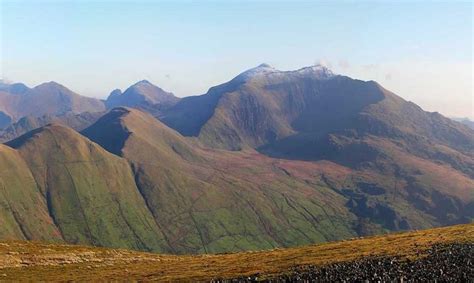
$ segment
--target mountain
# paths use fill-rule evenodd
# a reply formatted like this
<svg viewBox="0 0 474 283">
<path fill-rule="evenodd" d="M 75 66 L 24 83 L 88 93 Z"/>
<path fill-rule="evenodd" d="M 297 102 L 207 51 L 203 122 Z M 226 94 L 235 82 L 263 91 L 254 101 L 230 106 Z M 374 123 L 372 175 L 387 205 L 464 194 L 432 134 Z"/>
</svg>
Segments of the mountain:
<svg viewBox="0 0 474 283">
<path fill-rule="evenodd" d="M 410 229 L 418 229 L 454 223 L 469 222 L 472 217 L 474 181 L 465 175 L 445 165 L 408 155 L 396 147 L 392 147 L 394 155 L 399 157 L 405 175 L 398 176 L 365 167 L 355 169 L 329 161 L 307 161 L 275 159 L 250 150 L 236 152 L 217 150 L 203 147 L 196 141 L 185 138 L 150 115 L 134 109 L 117 108 L 110 111 L 82 132 L 88 139 L 71 129 L 60 125 L 49 125 L 30 132 L 2 146 L 0 162 L 3 202 L 0 219 L 4 223 L 1 238 L 74 243 L 172 253 L 212 253 L 285 247 L 345 239 L 356 236 Z"/>
<path fill-rule="evenodd" d="M 123 92 L 119 89 L 113 90 L 105 102 L 108 109 L 120 106 L 143 108 L 151 110 L 159 107 L 163 107 L 173 105 L 180 100 L 171 93 L 167 92 L 146 80 L 142 80 L 129 87 Z"/>
<path fill-rule="evenodd" d="M 441 164 L 409 154 L 401 147 L 383 140 L 371 140 L 373 146 L 383 145 L 382 150 L 372 153 L 381 159 L 377 166 L 357 166 L 352 168 L 333 161 L 307 161 L 274 159 L 251 150 L 232 152 L 201 147 L 197 141 L 186 139 L 147 114 L 129 108 L 118 108 L 111 111 L 82 133 L 109 151 L 126 159 L 131 163 L 137 185 L 156 221 L 161 228 L 173 253 L 217 252 L 299 245 L 307 243 L 341 239 L 355 235 L 373 234 L 389 230 L 420 229 L 440 225 L 469 222 L 474 216 L 473 179 L 445 164 Z M 361 145 L 351 147 L 362 156 L 365 148 Z"/>
<path fill-rule="evenodd" d="M 474 121 L 473 121 L 468 118 L 452 118 L 453 120 L 461 123 L 474 130 Z"/>
<path fill-rule="evenodd" d="M 365 82 L 334 74 L 323 66 L 306 67 L 295 71 L 282 72 L 263 64 L 239 75 L 227 83 L 211 88 L 205 95 L 183 99 L 163 115 L 162 121 L 186 136 L 196 136 L 206 145 L 235 150 L 247 147 L 257 148 L 289 137 L 294 138 L 304 134 L 321 135 L 331 132 L 353 131 L 358 134 L 369 134 L 389 137 L 400 136 L 414 140 L 426 138 L 445 145 L 473 153 L 474 148 L 473 141 L 474 133 L 465 129 L 436 113 L 430 113 L 384 89 L 374 81 Z"/>
<path fill-rule="evenodd" d="M 394 234 L 286 249 L 200 256 L 181 256 L 145 253 L 141 252 L 81 246 L 49 244 L 21 241 L 0 243 L 0 268 L 3 274 L 3 280 L 28 281 L 32 279 L 43 281 L 120 281 L 125 278 L 132 281 L 177 281 L 181 282 L 236 281 L 252 281 L 293 282 L 297 281 L 336 282 L 346 281 L 355 282 L 375 281 L 392 282 L 399 281 L 422 282 L 427 281 L 468 282 L 472 275 L 472 259 L 474 255 L 474 224 L 462 225 Z"/>
<path fill-rule="evenodd" d="M 81 131 L 92 124 L 105 113 L 103 112 L 84 112 L 77 114 L 69 112 L 59 115 L 53 115 L 49 114 L 38 117 L 30 116 L 23 117 L 16 122 L 12 123 L 3 129 L 0 130 L 0 142 L 6 142 L 14 139 L 30 131 L 47 125 L 53 123 L 65 125 L 78 131 Z"/>
<path fill-rule="evenodd" d="M 352 237 L 470 222 L 474 219 L 474 131 L 437 113 L 430 113 L 384 89 L 376 82 L 365 82 L 334 74 L 322 65 L 286 72 L 278 71 L 265 64 L 243 73 L 227 83 L 211 88 L 206 95 L 181 99 L 175 105 L 158 109 L 159 120 L 145 111 L 155 115 L 154 105 L 137 109 L 122 107 L 113 108 L 79 133 L 67 127 L 55 124 L 36 129 L 7 143 L 0 168 L 15 168 L 15 174 L 1 174 L 6 196 L 1 216 L 10 227 L 5 237 L 20 239 L 38 239 L 179 254 L 190 253 L 214 253 L 287 247 L 346 239 Z M 39 213 L 21 212 L 25 219 L 18 216 L 20 211 L 32 207 Z M 20 187 L 24 179 L 28 185 Z"/>
<path fill-rule="evenodd" d="M 23 117 L 28 116 L 39 117 L 45 115 L 63 115 L 69 112 L 77 114 L 84 112 L 98 112 L 106 110 L 104 104 L 101 100 L 82 96 L 55 82 L 47 82 L 33 88 L 29 88 L 22 84 L 3 85 L 0 89 L 0 121 L 4 120 L 2 116 L 9 117 L 10 121 L 14 122 Z"/>
<path fill-rule="evenodd" d="M 7 92 L 13 94 L 22 94 L 26 93 L 29 89 L 25 84 L 21 83 L 15 83 L 11 84 L 5 83 L 0 83 L 0 91 Z"/>
<path fill-rule="evenodd" d="M 345 238 L 355 234 L 351 226 L 354 218 L 344 206 L 344 199 L 325 186 L 315 190 L 316 185 L 308 185 L 302 180 L 289 177 L 287 173 L 269 160 L 261 163 L 260 156 L 220 153 L 200 148 L 151 116 L 133 109 L 118 108 L 112 110 L 90 127 L 83 131 L 83 134 L 109 151 L 129 160 L 132 166 L 137 185 L 166 238 L 171 250 L 175 253 L 189 253 L 218 252 L 287 246 L 311 242 Z M 252 172 L 260 171 L 268 177 L 257 181 Z M 315 197 L 310 201 L 306 200 L 309 194 Z"/>
<path fill-rule="evenodd" d="M 5 154 L 1 164 L 7 168 L 1 178 L 4 197 L 2 201 L 7 204 L 2 207 L 6 216 L 1 218 L 9 220 L 11 238 L 21 238 L 32 240 L 52 241 L 158 251 L 167 251 L 163 243 L 163 238 L 135 184 L 129 165 L 125 160 L 109 153 L 71 129 L 63 126 L 52 124 L 30 132 L 8 143 L 12 150 L 3 146 Z"/>
<path fill-rule="evenodd" d="M 411 155 L 445 163 L 474 178 L 474 131 L 467 128 L 437 113 L 426 112 L 412 102 L 408 102 L 372 81 L 362 81 L 334 74 L 324 66 L 314 66 L 286 72 L 280 71 L 263 64 L 240 75 L 228 82 L 210 89 L 207 94 L 182 99 L 174 106 L 165 111 L 161 117 L 163 122 L 186 136 L 194 136 L 206 146 L 231 150 L 254 148 L 268 155 L 281 158 L 312 160 L 328 159 L 352 167 L 368 162 L 376 166 L 374 158 L 380 156 L 380 147 L 383 142 L 395 144 Z"/>
</svg>

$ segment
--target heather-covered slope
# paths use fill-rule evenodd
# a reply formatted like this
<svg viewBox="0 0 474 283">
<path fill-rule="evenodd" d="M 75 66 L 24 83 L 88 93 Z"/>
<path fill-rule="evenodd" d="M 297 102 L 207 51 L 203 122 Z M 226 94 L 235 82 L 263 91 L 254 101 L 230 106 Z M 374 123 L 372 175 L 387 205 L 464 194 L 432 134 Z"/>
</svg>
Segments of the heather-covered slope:
<svg viewBox="0 0 474 283">
<path fill-rule="evenodd" d="M 149 115 L 136 110 L 118 107 L 107 114 L 82 133 L 108 150 L 129 160 L 133 168 L 137 184 L 156 220 L 166 237 L 167 242 L 174 252 L 215 252 L 288 246 L 343 238 L 352 235 L 365 235 L 391 230 L 428 228 L 433 226 L 469 222 L 473 217 L 474 181 L 464 174 L 446 165 L 440 164 L 406 153 L 403 148 L 382 138 L 366 140 L 367 145 L 350 146 L 361 158 L 365 158 L 364 147 L 379 148 L 369 158 L 380 159 L 379 167 L 359 165 L 352 168 L 329 161 L 310 162 L 269 158 L 250 150 L 239 152 L 220 151 L 203 148 L 193 141 L 187 140 Z"/>
<path fill-rule="evenodd" d="M 128 163 L 124 160 L 107 152 L 99 146 L 91 142 L 73 130 L 59 125 L 50 125 L 35 130 L 9 143 L 9 146 L 16 148 L 26 162 L 18 164 L 27 164 L 31 171 L 29 176 L 30 182 L 24 179 L 25 185 L 31 183 L 35 184 L 35 190 L 43 197 L 36 201 L 47 205 L 48 212 L 65 242 L 72 243 L 77 243 L 155 251 L 167 251 L 161 234 L 136 186 Z M 31 221 L 39 218 L 34 211 L 21 214 Z M 37 235 L 41 235 L 41 231 L 36 231 Z M 36 239 L 32 236 L 26 239 Z"/>
<path fill-rule="evenodd" d="M 169 245 L 175 253 L 216 252 L 269 248 L 280 246 L 293 246 L 299 244 L 345 238 L 356 234 L 352 227 L 355 218 L 344 206 L 345 199 L 325 186 L 307 184 L 302 180 L 290 178 L 282 169 L 275 168 L 270 162 L 261 163 L 258 156 L 248 164 L 242 164 L 248 156 L 230 153 L 231 155 L 208 152 L 192 144 L 177 133 L 162 124 L 149 115 L 135 110 L 119 108 L 113 110 L 83 132 L 86 136 L 102 145 L 107 149 L 128 159 L 132 164 L 137 184 L 156 220 L 165 235 Z M 260 170 L 267 175 L 266 179 L 256 180 L 252 176 Z"/>
</svg>

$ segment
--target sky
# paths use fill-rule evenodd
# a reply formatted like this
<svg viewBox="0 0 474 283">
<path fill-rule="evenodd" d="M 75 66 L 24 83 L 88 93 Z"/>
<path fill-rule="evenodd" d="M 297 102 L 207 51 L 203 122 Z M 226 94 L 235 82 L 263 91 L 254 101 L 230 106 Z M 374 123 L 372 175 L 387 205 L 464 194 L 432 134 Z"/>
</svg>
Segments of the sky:
<svg viewBox="0 0 474 283">
<path fill-rule="evenodd" d="M 115 88 L 123 89 L 144 78 L 180 97 L 203 94 L 212 86 L 228 81 L 243 71 L 266 62 L 279 70 L 292 70 L 319 63 L 328 66 L 333 72 L 365 80 L 373 80 L 406 99 L 415 102 L 427 111 L 437 111 L 450 117 L 468 117 L 474 120 L 473 63 L 473 3 L 449 1 L 318 1 L 131 1 L 26 1 L 0 0 L 0 78 L 13 82 L 23 82 L 32 87 L 46 81 L 56 81 L 83 95 L 104 98 Z"/>
</svg>

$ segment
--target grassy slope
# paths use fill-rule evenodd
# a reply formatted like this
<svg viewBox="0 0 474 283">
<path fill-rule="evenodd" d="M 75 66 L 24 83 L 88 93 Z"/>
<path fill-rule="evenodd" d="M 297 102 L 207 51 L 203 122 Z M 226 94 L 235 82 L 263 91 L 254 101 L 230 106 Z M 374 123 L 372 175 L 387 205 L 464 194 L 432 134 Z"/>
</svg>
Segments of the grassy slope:
<svg viewBox="0 0 474 283">
<path fill-rule="evenodd" d="M 401 229 L 421 229 L 440 225 L 444 221 L 460 221 L 457 217 L 465 212 L 455 210 L 473 201 L 473 196 L 470 191 L 474 184 L 470 178 L 451 169 L 406 154 L 393 144 L 381 145 L 381 150 L 391 151 L 391 155 L 398 158 L 396 162 L 414 177 L 409 184 L 389 169 L 382 172 L 365 167 L 355 170 L 326 161 L 310 162 L 272 159 L 252 151 L 235 152 L 201 149 L 148 115 L 138 111 L 123 108 L 112 111 L 84 133 L 107 149 L 128 159 L 132 164 L 138 186 L 163 233 L 171 250 L 176 253 L 186 253 L 221 252 L 294 246 L 347 238 L 359 234 L 366 235 Z M 447 215 L 436 215 L 437 211 L 454 215 L 454 220 L 442 219 Z M 454 181 L 447 180 L 439 172 L 448 172 Z M 109 137 L 124 137 L 120 141 Z M 458 204 L 457 199 L 463 199 L 464 203 Z M 370 184 L 369 188 L 362 188 L 364 184 Z M 414 184 L 418 191 L 412 192 Z M 442 192 L 442 198 L 436 192 Z"/>
<path fill-rule="evenodd" d="M 123 280 L 178 280 L 182 281 L 209 280 L 215 278 L 233 278 L 260 273 L 260 278 L 287 272 L 291 267 L 310 265 L 319 266 L 336 262 L 349 261 L 368 256 L 395 255 L 412 258 L 423 256 L 423 252 L 435 244 L 456 242 L 457 243 L 474 242 L 474 224 L 454 226 L 420 231 L 387 235 L 295 248 L 265 251 L 215 255 L 185 256 L 159 255 L 121 250 L 116 250 L 66 245 L 49 245 L 31 242 L 8 242 L 0 243 L 0 275 L 5 279 L 32 280 Z"/>
<path fill-rule="evenodd" d="M 352 169 L 327 161 L 309 162 L 273 159 L 249 150 L 238 152 L 221 151 L 201 148 L 165 126 L 151 116 L 138 111 L 121 108 L 111 112 L 85 133 L 112 152 L 124 156 L 127 160 L 111 154 L 72 130 L 58 125 L 49 126 L 33 132 L 11 143 L 19 152 L 3 146 L 0 162 L 2 169 L 3 195 L 1 217 L 3 223 L 2 238 L 47 240 L 177 253 L 209 253 L 264 249 L 295 246 L 330 241 L 406 228 L 419 229 L 459 221 L 457 217 L 467 212 L 458 210 L 472 201 L 473 180 L 451 168 L 409 155 L 395 145 L 376 138 L 369 140 L 388 155 L 396 157 L 404 172 L 410 173 L 411 179 L 404 179 L 392 173 L 389 165 L 381 172 L 367 168 Z"/>
<path fill-rule="evenodd" d="M 0 145 L 0 237 L 3 239 L 27 239 L 53 241 L 62 241 L 61 235 L 49 215 L 46 202 L 42 196 L 27 165 L 18 152 L 4 145 Z"/>
<path fill-rule="evenodd" d="M 41 192 L 43 204 L 47 203 L 50 214 L 66 242 L 156 251 L 167 251 L 163 244 L 163 238 L 134 182 L 129 165 L 125 160 L 109 153 L 97 145 L 91 142 L 73 130 L 59 125 L 50 125 L 32 132 L 8 144 L 17 149 L 28 165 L 38 185 L 37 192 Z M 31 221 L 37 218 L 36 212 L 24 212 L 23 216 Z M 42 235 L 41 230 L 32 231 L 33 235 Z M 14 194 L 14 188 L 10 188 L 9 193 Z M 18 199 L 9 199 L 14 204 Z"/>
<path fill-rule="evenodd" d="M 189 253 L 218 252 L 261 249 L 285 246 L 292 246 L 345 238 L 355 235 L 353 228 L 354 217 L 344 206 L 345 199 L 321 183 L 309 184 L 305 181 L 288 175 L 285 171 L 273 165 L 271 159 L 261 159 L 261 155 L 251 156 L 246 153 L 207 152 L 189 143 L 181 136 L 150 116 L 135 110 L 116 109 L 111 116 L 123 111 L 113 122 L 106 116 L 84 133 L 107 148 L 115 150 L 117 145 L 106 143 L 108 136 L 124 136 L 123 147 L 120 154 L 131 162 L 134 169 L 137 184 L 156 220 L 166 237 L 168 245 L 175 253 Z M 309 166 L 303 172 L 310 172 L 315 167 Z M 124 131 L 130 135 L 119 134 Z"/>
</svg>

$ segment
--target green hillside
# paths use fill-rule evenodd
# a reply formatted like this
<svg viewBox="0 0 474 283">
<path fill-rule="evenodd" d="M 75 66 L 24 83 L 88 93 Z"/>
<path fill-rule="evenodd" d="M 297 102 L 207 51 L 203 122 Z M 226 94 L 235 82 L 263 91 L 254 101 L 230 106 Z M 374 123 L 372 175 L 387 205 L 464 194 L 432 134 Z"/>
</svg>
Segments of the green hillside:
<svg viewBox="0 0 474 283">
<path fill-rule="evenodd" d="M 58 237 L 69 243 L 74 243 L 157 251 L 166 251 L 163 241 L 163 237 L 146 206 L 142 197 L 137 189 L 128 163 L 124 160 L 109 153 L 97 145 L 91 142 L 73 130 L 59 125 L 50 125 L 34 131 L 8 144 L 16 149 L 25 161 L 20 159 L 30 177 L 32 184 L 38 184 L 32 188 L 38 196 L 38 202 L 47 207 L 47 215 L 51 216 Z M 35 210 L 21 213 L 22 217 L 34 222 L 37 217 Z M 8 184 L 6 188 L 10 193 L 15 192 L 15 187 Z M 42 235 L 42 230 L 30 231 L 34 235 Z M 36 239 L 36 237 L 27 236 L 26 239 Z M 50 240 L 44 234 L 43 239 Z M 9 201 L 15 204 L 15 199 Z M 27 170 L 27 164 L 31 171 Z"/>
</svg>

